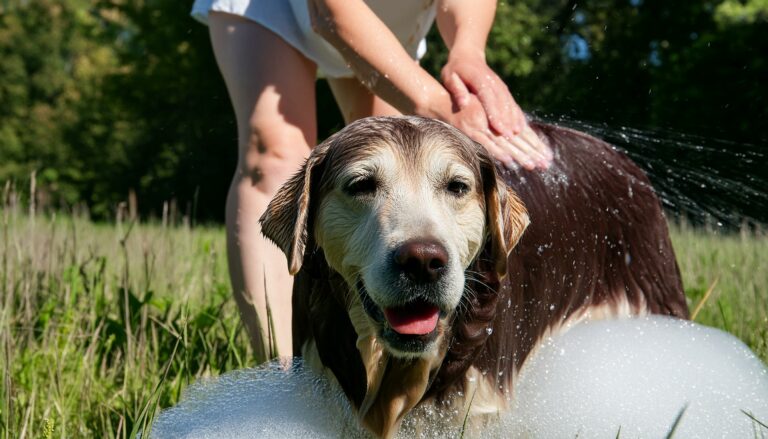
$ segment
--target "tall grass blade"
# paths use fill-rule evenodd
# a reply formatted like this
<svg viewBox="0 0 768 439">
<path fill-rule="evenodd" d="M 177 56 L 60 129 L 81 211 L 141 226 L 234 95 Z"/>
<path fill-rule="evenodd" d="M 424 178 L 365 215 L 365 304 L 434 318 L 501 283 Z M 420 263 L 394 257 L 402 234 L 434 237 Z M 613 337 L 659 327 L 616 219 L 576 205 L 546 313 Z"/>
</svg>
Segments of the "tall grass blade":
<svg viewBox="0 0 768 439">
<path fill-rule="evenodd" d="M 667 439 L 672 439 L 676 431 L 680 424 L 683 417 L 683 416 L 687 410 L 688 406 L 688 404 L 686 404 L 680 411 L 676 417 L 670 429 L 665 437 Z"/>
<path fill-rule="evenodd" d="M 743 413 L 750 418 L 753 422 L 757 424 L 761 427 L 767 430 L 768 430 L 768 426 L 767 424 L 762 422 L 756 418 L 753 414 L 744 410 L 741 410 L 742 414 Z"/>
<path fill-rule="evenodd" d="M 463 420 L 462 427 L 460 435 L 460 438 L 463 439 L 464 437 L 468 421 L 469 416 L 474 399 L 477 391 L 477 387 L 476 387 L 473 392 L 472 397 L 471 397 Z"/>
<path fill-rule="evenodd" d="M 696 306 L 694 310 L 691 314 L 690 320 L 695 321 L 698 315 L 711 296 L 718 282 L 720 277 L 718 275 L 712 283 L 702 298 Z"/>
<path fill-rule="evenodd" d="M 264 362 L 279 356 L 273 318 L 272 310 L 269 301 L 269 297 L 266 278 L 267 278 L 266 270 L 264 265 L 263 269 L 265 302 L 267 318 L 267 342 L 268 344 L 267 357 Z"/>
<path fill-rule="evenodd" d="M 159 393 L 163 385 L 166 380 L 180 343 L 182 339 L 177 339 L 175 346 L 165 368 L 162 378 L 156 385 L 146 402 L 134 424 L 129 437 L 132 439 L 139 438 L 146 439 L 150 438 L 151 432 L 151 427 L 159 402 Z"/>
</svg>

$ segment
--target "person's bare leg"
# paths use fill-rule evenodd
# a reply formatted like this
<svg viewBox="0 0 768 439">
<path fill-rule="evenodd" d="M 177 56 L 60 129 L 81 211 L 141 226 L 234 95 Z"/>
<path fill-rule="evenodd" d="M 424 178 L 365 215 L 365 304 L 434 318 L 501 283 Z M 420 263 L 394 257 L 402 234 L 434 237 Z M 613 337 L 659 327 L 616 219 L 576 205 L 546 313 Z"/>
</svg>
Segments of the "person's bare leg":
<svg viewBox="0 0 768 439">
<path fill-rule="evenodd" d="M 238 163 L 227 198 L 226 211 L 228 261 L 234 295 L 250 337 L 256 359 L 261 360 L 279 355 L 292 355 L 291 305 L 292 279 L 287 270 L 286 259 L 279 249 L 263 237 L 258 221 L 270 200 L 284 182 L 298 170 L 316 141 L 315 82 L 316 66 L 283 40 L 259 24 L 230 14 L 211 12 L 209 22 L 212 42 L 218 65 L 226 83 L 236 116 L 238 131 Z"/>
<path fill-rule="evenodd" d="M 398 110 L 379 97 L 373 94 L 355 78 L 329 78 L 328 82 L 343 116 L 346 124 L 361 118 L 371 116 L 393 116 L 401 114 Z"/>
</svg>

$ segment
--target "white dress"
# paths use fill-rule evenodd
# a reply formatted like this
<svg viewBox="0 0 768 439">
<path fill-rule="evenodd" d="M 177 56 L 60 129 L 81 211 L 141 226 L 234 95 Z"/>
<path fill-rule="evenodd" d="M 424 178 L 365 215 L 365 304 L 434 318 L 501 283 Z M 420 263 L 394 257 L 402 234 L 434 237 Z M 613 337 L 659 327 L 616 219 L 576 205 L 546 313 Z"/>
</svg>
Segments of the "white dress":
<svg viewBox="0 0 768 439">
<path fill-rule="evenodd" d="M 350 77 L 354 75 L 343 58 L 335 48 L 312 30 L 308 10 L 307 0 L 196 0 L 191 13 L 194 18 L 206 24 L 209 12 L 216 11 L 237 15 L 251 20 L 269 29 L 316 63 L 321 74 L 328 77 Z M 420 59 L 426 51 L 425 37 L 434 21 L 436 13 L 436 0 L 366 0 L 367 5 L 383 21 L 399 40 L 407 52 L 415 59 Z"/>
</svg>

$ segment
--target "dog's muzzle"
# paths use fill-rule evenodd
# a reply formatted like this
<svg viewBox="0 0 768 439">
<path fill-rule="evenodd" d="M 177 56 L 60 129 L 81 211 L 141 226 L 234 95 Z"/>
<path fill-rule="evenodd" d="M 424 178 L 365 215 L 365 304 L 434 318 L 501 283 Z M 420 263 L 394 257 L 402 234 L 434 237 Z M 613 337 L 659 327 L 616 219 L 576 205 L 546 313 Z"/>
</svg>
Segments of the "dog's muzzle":
<svg viewBox="0 0 768 439">
<path fill-rule="evenodd" d="M 442 297 L 445 287 L 443 280 L 448 269 L 449 256 L 444 246 L 434 240 L 426 239 L 408 240 L 393 250 L 389 259 L 389 276 L 391 280 L 386 287 L 391 293 L 377 303 L 369 293 L 362 279 L 358 279 L 356 287 L 366 313 L 375 321 L 382 325 L 381 338 L 400 352 L 416 353 L 424 351 L 437 336 L 439 320 L 447 315 L 450 310 L 448 305 Z"/>
</svg>

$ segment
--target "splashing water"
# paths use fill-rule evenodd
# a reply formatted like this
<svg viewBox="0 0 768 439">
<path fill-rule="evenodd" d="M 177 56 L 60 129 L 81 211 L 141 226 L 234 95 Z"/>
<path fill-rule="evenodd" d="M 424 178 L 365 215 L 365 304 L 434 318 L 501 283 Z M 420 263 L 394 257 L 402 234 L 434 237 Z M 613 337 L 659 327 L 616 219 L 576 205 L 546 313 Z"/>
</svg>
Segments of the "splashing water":
<svg viewBox="0 0 768 439">
<path fill-rule="evenodd" d="M 680 437 L 761 437 L 768 429 L 759 424 L 768 422 L 768 370 L 742 342 L 725 332 L 686 321 L 660 316 L 580 323 L 566 333 L 546 340 L 525 364 L 514 385 L 511 409 L 483 416 L 484 425 L 463 426 L 464 413 L 456 409 L 424 404 L 407 416 L 397 437 L 407 438 L 472 437 L 615 437 L 619 427 L 623 437 L 664 437 L 675 423 L 675 418 L 685 409 L 675 432 Z M 259 438 L 263 437 L 302 438 L 368 437 L 359 425 L 352 407 L 337 385 L 309 371 L 298 358 L 288 371 L 272 363 L 257 369 L 231 372 L 218 378 L 202 380 L 188 388 L 178 406 L 162 411 L 149 436 L 157 438 Z"/>
<path fill-rule="evenodd" d="M 719 227 L 739 227 L 745 224 L 751 225 L 768 223 L 768 173 L 764 170 L 768 162 L 768 145 L 757 145 L 710 138 L 661 129 L 645 130 L 623 126 L 612 127 L 604 123 L 594 123 L 576 120 L 564 116 L 546 117 L 541 118 L 548 122 L 582 131 L 604 140 L 626 154 L 645 171 L 651 180 L 667 212 L 696 224 L 715 225 Z"/>
</svg>

